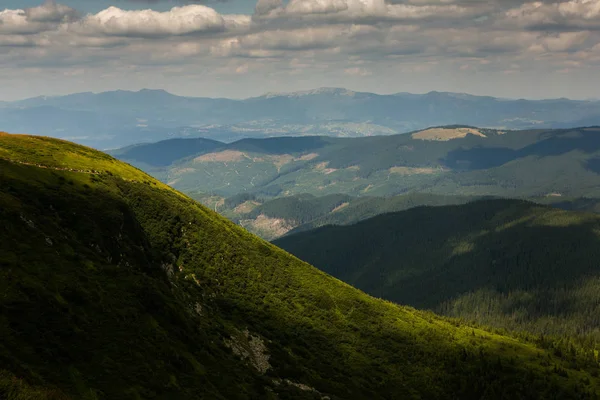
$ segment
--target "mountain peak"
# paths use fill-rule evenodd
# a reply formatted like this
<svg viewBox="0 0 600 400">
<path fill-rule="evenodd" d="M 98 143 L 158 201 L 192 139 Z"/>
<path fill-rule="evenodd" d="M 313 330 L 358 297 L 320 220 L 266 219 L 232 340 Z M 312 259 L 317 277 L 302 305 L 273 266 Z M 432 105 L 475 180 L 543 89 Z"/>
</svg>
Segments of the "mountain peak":
<svg viewBox="0 0 600 400">
<path fill-rule="evenodd" d="M 165 95 L 174 96 L 173 94 L 163 89 L 151 89 L 145 88 L 138 91 L 137 92 L 137 93 L 144 94 L 158 94 Z"/>
<path fill-rule="evenodd" d="M 322 87 L 315 89 L 301 91 L 289 92 L 269 92 L 259 97 L 263 98 L 282 97 L 300 97 L 317 95 L 328 94 L 326 95 L 349 96 L 353 96 L 358 93 L 344 88 L 326 87 Z"/>
</svg>

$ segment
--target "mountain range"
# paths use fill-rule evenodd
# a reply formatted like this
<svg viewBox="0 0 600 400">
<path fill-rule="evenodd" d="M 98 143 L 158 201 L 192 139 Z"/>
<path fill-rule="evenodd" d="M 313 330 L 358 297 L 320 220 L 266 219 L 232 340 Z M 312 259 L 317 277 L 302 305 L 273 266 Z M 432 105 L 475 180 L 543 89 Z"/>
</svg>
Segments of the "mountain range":
<svg viewBox="0 0 600 400">
<path fill-rule="evenodd" d="M 361 196 L 377 196 L 419 192 L 447 195 L 522 197 L 538 196 L 597 197 L 600 193 L 600 127 L 547 130 L 507 131 L 458 126 L 449 126 L 428 129 L 407 134 L 363 138 L 285 137 L 262 139 L 245 139 L 228 144 L 200 139 L 173 140 L 130 147 L 110 152 L 115 156 L 149 172 L 175 188 L 190 193 L 197 192 L 227 197 L 244 192 L 267 197 L 277 197 L 308 193 L 318 196 L 340 193 Z"/>
<path fill-rule="evenodd" d="M 52 97 L 44 96 L 18 101 L 0 103 L 0 118 L 4 129 L 13 132 L 31 132 L 71 140 L 101 149 L 112 149 L 142 142 L 151 142 L 178 137 L 200 137 L 227 142 L 248 138 L 259 138 L 279 136 L 320 135 L 340 137 L 356 137 L 402 133 L 442 125 L 462 124 L 499 129 L 541 129 L 596 125 L 600 124 L 600 102 L 562 99 L 540 100 L 505 99 L 456 93 L 434 92 L 423 94 L 400 93 L 384 95 L 333 88 L 322 88 L 302 92 L 271 94 L 240 100 L 177 96 L 161 90 L 119 91 L 96 93 L 83 93 Z"/>
<path fill-rule="evenodd" d="M 256 237 L 198 203 L 144 173 L 101 152 L 63 141 L 41 137 L 0 134 L 0 316 L 0 399 L 124 399 L 147 398 L 180 399 L 398 399 L 595 398 L 600 392 L 599 369 L 593 347 L 572 341 L 509 335 L 373 298 Z"/>
</svg>

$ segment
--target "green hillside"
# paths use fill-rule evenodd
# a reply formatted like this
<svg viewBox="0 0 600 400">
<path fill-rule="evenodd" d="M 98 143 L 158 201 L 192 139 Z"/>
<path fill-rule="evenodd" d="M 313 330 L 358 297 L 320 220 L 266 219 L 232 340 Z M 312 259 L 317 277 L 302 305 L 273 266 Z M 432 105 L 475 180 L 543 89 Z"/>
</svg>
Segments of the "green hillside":
<svg viewBox="0 0 600 400">
<path fill-rule="evenodd" d="M 600 268 L 597 261 L 600 257 L 600 216 L 560 210 L 523 201 L 505 200 L 485 200 L 457 206 L 435 207 L 419 207 L 406 211 L 381 215 L 350 226 L 330 226 L 278 239 L 276 244 L 325 271 L 375 296 L 491 326 L 548 335 L 566 335 L 600 341 Z"/>
<path fill-rule="evenodd" d="M 353 198 L 348 202 L 346 206 L 339 208 L 333 212 L 325 214 L 301 224 L 297 227 L 289 232 L 291 234 L 308 230 L 327 225 L 348 225 L 385 213 L 400 211 L 423 205 L 434 206 L 463 204 L 476 199 L 478 197 L 458 196 L 450 196 L 421 193 L 408 193 L 408 194 L 386 197 L 372 197 L 368 196 Z"/>
<path fill-rule="evenodd" d="M 413 309 L 374 299 L 251 235 L 220 216 L 136 170 L 101 153 L 54 139 L 25 136 L 1 135 L 0 140 L 0 294 L 0 398 L 17 399 L 267 399 L 526 398 L 592 398 L 600 391 L 596 356 L 582 350 L 564 356 L 542 348 L 539 341 L 523 342 Z"/>
<path fill-rule="evenodd" d="M 558 356 L 535 340 L 524 342 L 443 319 L 432 314 L 376 300 L 298 260 L 131 167 L 96 151 L 48 138 L 4 135 L 0 137 L 0 236 L 0 398 L 93 399 L 197 399 L 279 399 L 512 398 L 589 398 L 598 393 L 598 364 L 594 356 L 584 352 Z"/>
<path fill-rule="evenodd" d="M 341 194 L 333 194 L 322 196 L 315 196 L 308 193 L 276 198 L 265 198 L 247 192 L 226 198 L 198 193 L 189 193 L 191 197 L 243 227 L 250 232 L 270 241 L 285 235 L 309 230 L 326 225 L 348 225 L 385 213 L 400 211 L 420 206 L 435 206 L 463 204 L 480 199 L 491 199 L 499 197 L 483 196 L 439 195 L 427 193 L 409 193 L 392 196 L 352 196 Z M 570 198 L 562 196 L 527 197 L 527 200 L 565 210 L 594 212 L 600 214 L 600 199 L 592 198 Z"/>
<path fill-rule="evenodd" d="M 271 199 L 265 199 L 249 193 L 242 193 L 225 199 L 202 195 L 198 195 L 198 200 L 253 233 L 267 240 L 273 240 L 286 234 L 302 231 L 329 224 L 341 225 L 354 223 L 382 213 L 403 210 L 421 205 L 437 205 L 462 204 L 476 199 L 476 197 L 456 196 L 449 196 L 415 193 L 386 197 L 376 197 L 370 196 L 356 197 L 340 194 L 334 194 L 318 197 L 307 193 L 303 194 Z M 587 202 L 581 202 L 581 207 L 592 205 Z"/>
<path fill-rule="evenodd" d="M 155 143 L 145 143 L 130 146 L 108 152 L 113 156 L 129 160 L 136 164 L 143 165 L 150 167 L 164 167 L 191 156 L 203 154 L 212 151 L 225 145 L 224 143 L 213 140 L 201 138 L 186 139 L 178 138 L 174 138 Z"/>
<path fill-rule="evenodd" d="M 317 196 L 341 194 L 356 196 L 386 196 L 410 193 L 427 193 L 440 195 L 522 197 L 562 196 L 572 198 L 585 197 L 600 198 L 600 127 L 546 130 L 506 131 L 460 126 L 448 126 L 428 129 L 407 134 L 358 138 L 288 137 L 243 140 L 185 157 L 164 165 L 160 156 L 153 165 L 134 164 L 185 193 L 197 192 L 224 197 L 229 197 L 242 193 L 250 193 L 263 198 L 284 197 L 307 193 Z M 156 143 L 145 157 L 150 163 L 157 150 L 171 146 L 172 141 Z M 117 156 L 126 161 L 135 163 L 136 159 L 124 153 Z M 186 140 L 182 140 L 178 145 L 185 146 Z"/>
</svg>

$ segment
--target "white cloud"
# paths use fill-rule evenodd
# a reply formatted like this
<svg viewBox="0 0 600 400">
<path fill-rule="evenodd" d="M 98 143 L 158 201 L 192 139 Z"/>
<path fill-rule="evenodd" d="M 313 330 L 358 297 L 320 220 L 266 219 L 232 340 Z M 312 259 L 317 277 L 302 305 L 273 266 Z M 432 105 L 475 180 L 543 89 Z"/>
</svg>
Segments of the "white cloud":
<svg viewBox="0 0 600 400">
<path fill-rule="evenodd" d="M 365 68 L 358 67 L 355 67 L 351 68 L 347 68 L 343 71 L 346 75 L 355 76 L 367 76 L 372 75 L 371 71 Z"/>
<path fill-rule="evenodd" d="M 135 37 L 151 37 L 175 35 L 183 35 L 196 33 L 225 31 L 226 27 L 226 20 L 212 8 L 200 5 L 192 5 L 183 7 L 176 7 L 167 12 L 160 12 L 149 10 L 126 11 L 115 7 L 111 7 L 96 14 L 87 16 L 74 27 L 79 31 L 88 34 L 98 34 Z M 228 23 L 235 24 L 235 17 Z"/>
<path fill-rule="evenodd" d="M 290 0 L 285 4 L 280 0 L 258 0 L 253 15 L 220 14 L 215 9 L 201 5 L 187 5 L 160 12 L 152 9 L 127 11 L 116 7 L 110 7 L 95 14 L 82 15 L 71 8 L 50 1 L 35 8 L 0 11 L 0 63 L 4 72 L 11 68 L 18 72 L 23 66 L 42 69 L 61 68 L 60 76 L 81 76 L 70 71 L 85 70 L 86 78 L 96 71 L 104 77 L 110 71 L 122 71 L 127 75 L 138 68 L 177 71 L 183 76 L 205 78 L 199 71 L 209 71 L 214 80 L 221 74 L 229 79 L 244 75 L 250 80 L 243 85 L 261 88 L 268 76 L 277 75 L 286 85 L 300 77 L 329 84 L 325 76 L 344 77 L 352 83 L 379 79 L 381 71 L 397 71 L 424 76 L 447 67 L 462 74 L 511 73 L 533 71 L 539 69 L 591 68 L 600 64 L 600 0 L 580 0 L 529 2 L 515 0 Z M 568 59 L 580 62 L 577 67 L 565 64 Z M 119 74 L 110 72 L 111 79 L 118 79 Z"/>
<path fill-rule="evenodd" d="M 14 10 L 6 9 L 0 12 L 0 34 L 32 34 L 54 29 L 60 24 L 76 20 L 78 16 L 76 11 L 69 7 L 57 4 L 52 1 L 48 1 L 40 6 L 31 8 Z"/>
<path fill-rule="evenodd" d="M 600 0 L 570 0 L 568 1 L 558 1 L 553 3 L 535 2 L 526 3 L 516 8 L 508 10 L 505 15 L 507 20 L 522 26 L 541 27 L 546 26 L 567 27 L 600 27 Z"/>
<path fill-rule="evenodd" d="M 0 11 L 0 33 L 19 34 L 31 34 L 43 30 L 43 26 L 40 24 L 34 23 L 28 19 L 24 10 L 7 10 Z"/>
<path fill-rule="evenodd" d="M 395 21 L 431 19 L 436 20 L 444 20 L 474 15 L 480 12 L 479 7 L 469 7 L 457 4 L 450 4 L 444 1 L 433 4 L 429 2 L 425 4 L 391 4 L 383 0 L 291 0 L 284 9 L 274 8 L 268 16 L 274 18 L 294 18 L 312 19 L 336 22 L 351 21 L 358 22 Z"/>
<path fill-rule="evenodd" d="M 48 0 L 43 5 L 26 9 L 25 13 L 30 21 L 35 22 L 52 22 L 56 23 L 73 21 L 79 18 L 76 10 L 67 6 L 59 4 L 52 0 Z"/>
</svg>

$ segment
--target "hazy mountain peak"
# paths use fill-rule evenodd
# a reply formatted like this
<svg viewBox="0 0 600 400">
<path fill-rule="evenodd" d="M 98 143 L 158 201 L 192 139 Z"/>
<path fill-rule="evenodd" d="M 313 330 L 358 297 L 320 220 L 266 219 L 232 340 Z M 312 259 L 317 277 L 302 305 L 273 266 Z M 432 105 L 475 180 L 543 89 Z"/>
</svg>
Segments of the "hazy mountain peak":
<svg viewBox="0 0 600 400">
<path fill-rule="evenodd" d="M 163 89 L 151 89 L 145 88 L 138 91 L 137 92 L 137 93 L 144 94 L 158 94 L 174 96 L 173 94 Z"/>
<path fill-rule="evenodd" d="M 292 92 L 269 92 L 259 97 L 265 98 L 280 97 L 298 97 L 327 94 L 329 95 L 348 96 L 353 96 L 358 93 L 344 88 L 326 87 L 322 87 L 316 89 L 300 91 Z"/>
</svg>

